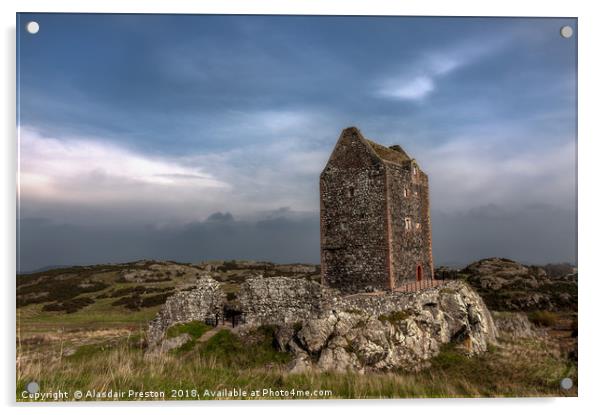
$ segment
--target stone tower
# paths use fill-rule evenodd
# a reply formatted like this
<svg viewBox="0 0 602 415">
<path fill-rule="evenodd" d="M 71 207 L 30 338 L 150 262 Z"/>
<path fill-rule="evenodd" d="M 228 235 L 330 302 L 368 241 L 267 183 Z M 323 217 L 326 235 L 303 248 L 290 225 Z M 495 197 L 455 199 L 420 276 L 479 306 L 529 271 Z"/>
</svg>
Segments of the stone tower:
<svg viewBox="0 0 602 415">
<path fill-rule="evenodd" d="M 322 281 L 325 285 L 339 289 L 346 293 L 391 290 L 405 283 L 424 280 L 433 278 L 433 269 L 428 178 L 415 161 L 398 145 L 386 147 L 364 138 L 357 128 L 351 127 L 343 131 L 320 177 L 320 221 Z"/>
</svg>

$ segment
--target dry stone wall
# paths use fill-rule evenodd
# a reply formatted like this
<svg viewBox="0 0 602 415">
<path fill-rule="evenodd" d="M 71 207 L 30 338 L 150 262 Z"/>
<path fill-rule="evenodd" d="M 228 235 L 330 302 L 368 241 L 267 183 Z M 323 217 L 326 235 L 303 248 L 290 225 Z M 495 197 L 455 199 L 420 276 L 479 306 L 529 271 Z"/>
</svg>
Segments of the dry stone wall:
<svg viewBox="0 0 602 415">
<path fill-rule="evenodd" d="M 302 278 L 274 277 L 266 278 L 262 277 L 248 278 L 241 286 L 239 297 L 241 310 L 244 314 L 246 323 L 252 325 L 285 324 L 301 321 L 320 315 L 323 301 L 327 300 L 329 293 L 318 283 Z"/>
<path fill-rule="evenodd" d="M 168 299 L 155 318 L 150 322 L 147 334 L 147 340 L 151 348 L 157 346 L 162 340 L 168 328 L 175 324 L 196 321 L 203 321 L 218 314 L 221 315 L 225 301 L 225 296 L 219 283 L 206 275 L 197 280 L 196 286 L 193 290 L 187 291 L 180 291 Z"/>
</svg>

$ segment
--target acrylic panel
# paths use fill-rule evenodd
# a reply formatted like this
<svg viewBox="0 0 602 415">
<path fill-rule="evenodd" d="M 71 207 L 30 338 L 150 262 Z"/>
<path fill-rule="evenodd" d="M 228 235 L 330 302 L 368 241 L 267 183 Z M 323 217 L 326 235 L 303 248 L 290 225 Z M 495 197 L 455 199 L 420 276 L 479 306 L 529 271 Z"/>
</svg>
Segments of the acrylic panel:
<svg viewBox="0 0 602 415">
<path fill-rule="evenodd" d="M 129 14 L 19 13 L 17 19 L 18 200 L 16 301 L 17 329 L 17 401 L 412 398 L 577 396 L 577 18 Z"/>
</svg>

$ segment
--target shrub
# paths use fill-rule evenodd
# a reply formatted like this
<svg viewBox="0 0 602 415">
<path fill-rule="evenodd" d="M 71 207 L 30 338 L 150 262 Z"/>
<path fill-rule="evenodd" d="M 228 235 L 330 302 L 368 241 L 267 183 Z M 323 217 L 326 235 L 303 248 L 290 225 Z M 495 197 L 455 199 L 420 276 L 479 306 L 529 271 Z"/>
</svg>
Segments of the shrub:
<svg viewBox="0 0 602 415">
<path fill-rule="evenodd" d="M 385 315 L 381 315 L 377 318 L 382 322 L 383 322 L 387 321 L 392 324 L 398 323 L 400 321 L 407 319 L 410 315 L 408 312 L 404 311 L 394 311 L 390 313 Z"/>
<path fill-rule="evenodd" d="M 61 302 L 74 298 L 81 294 L 95 292 L 103 290 L 107 288 L 108 284 L 99 281 L 89 282 L 85 279 L 80 277 L 72 277 L 56 281 L 47 278 L 43 278 L 31 285 L 21 286 L 17 288 L 17 307 L 21 307 L 32 304 L 54 301 Z"/>
<path fill-rule="evenodd" d="M 109 296 L 113 298 L 124 297 L 122 296 L 137 294 L 139 295 L 156 292 L 165 292 L 170 291 L 174 289 L 174 287 L 149 287 L 138 285 L 137 286 L 118 289 L 110 293 Z"/>
<path fill-rule="evenodd" d="M 122 297 L 112 303 L 113 306 L 123 306 L 129 309 L 134 310 L 138 310 L 141 308 L 146 308 L 164 304 L 166 302 L 167 298 L 174 294 L 174 290 L 150 296 L 144 297 L 137 293 L 130 296 Z"/>
<path fill-rule="evenodd" d="M 58 311 L 56 312 L 64 311 L 67 313 L 73 313 L 95 302 L 90 297 L 82 297 L 80 298 L 76 298 L 60 302 L 56 302 L 44 305 L 42 309 L 44 311 Z"/>
<path fill-rule="evenodd" d="M 558 319 L 558 315 L 555 313 L 547 311 L 536 311 L 529 314 L 529 319 L 535 324 L 540 326 L 544 326 L 548 327 L 553 326 L 557 323 Z"/>
<path fill-rule="evenodd" d="M 174 291 L 170 291 L 159 294 L 151 296 L 145 297 L 144 297 L 141 303 L 141 307 L 144 308 L 151 307 L 164 304 L 168 298 L 174 294 Z"/>
</svg>

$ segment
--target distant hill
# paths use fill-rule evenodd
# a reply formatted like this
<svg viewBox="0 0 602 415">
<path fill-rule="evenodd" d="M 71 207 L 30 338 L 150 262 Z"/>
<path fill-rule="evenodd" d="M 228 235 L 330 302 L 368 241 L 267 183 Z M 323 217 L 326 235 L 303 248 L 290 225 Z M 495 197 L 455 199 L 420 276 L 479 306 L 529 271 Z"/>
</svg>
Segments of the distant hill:
<svg viewBox="0 0 602 415">
<path fill-rule="evenodd" d="M 50 265 L 35 269 L 31 270 L 24 270 L 26 271 L 21 270 L 21 272 L 17 272 L 17 276 L 22 275 L 26 275 L 38 273 L 56 269 L 66 268 L 70 268 L 74 265 L 61 264 L 63 265 Z"/>
</svg>

